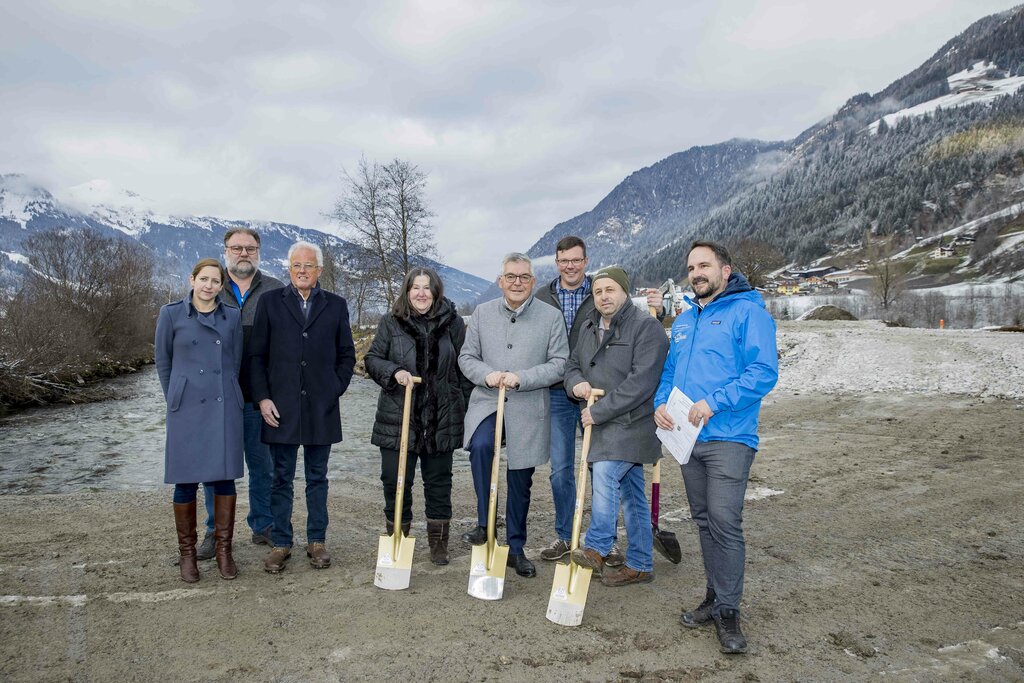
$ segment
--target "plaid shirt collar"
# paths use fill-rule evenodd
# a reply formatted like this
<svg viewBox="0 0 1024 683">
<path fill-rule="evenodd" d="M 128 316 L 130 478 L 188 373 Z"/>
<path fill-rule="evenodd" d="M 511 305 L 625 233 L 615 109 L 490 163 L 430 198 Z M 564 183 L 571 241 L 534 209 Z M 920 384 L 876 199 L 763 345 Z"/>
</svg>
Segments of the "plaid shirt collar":
<svg viewBox="0 0 1024 683">
<path fill-rule="evenodd" d="M 567 331 L 571 330 L 576 315 L 585 298 L 590 293 L 591 285 L 590 276 L 584 276 L 582 285 L 572 290 L 563 289 L 560 278 L 556 279 L 556 292 L 559 300 L 566 326 Z"/>
</svg>

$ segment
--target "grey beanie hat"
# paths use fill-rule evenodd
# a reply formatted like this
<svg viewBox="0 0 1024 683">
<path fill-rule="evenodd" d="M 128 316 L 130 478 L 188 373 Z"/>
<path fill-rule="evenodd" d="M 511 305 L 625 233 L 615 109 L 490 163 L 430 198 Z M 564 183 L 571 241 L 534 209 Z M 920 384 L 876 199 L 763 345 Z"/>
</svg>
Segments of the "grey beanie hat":
<svg viewBox="0 0 1024 683">
<path fill-rule="evenodd" d="M 625 293 L 629 295 L 631 291 L 629 283 L 629 279 L 625 271 L 620 267 L 616 265 L 610 265 L 602 268 L 593 275 L 592 282 L 596 283 L 596 281 L 602 278 L 610 278 L 620 285 Z"/>
</svg>

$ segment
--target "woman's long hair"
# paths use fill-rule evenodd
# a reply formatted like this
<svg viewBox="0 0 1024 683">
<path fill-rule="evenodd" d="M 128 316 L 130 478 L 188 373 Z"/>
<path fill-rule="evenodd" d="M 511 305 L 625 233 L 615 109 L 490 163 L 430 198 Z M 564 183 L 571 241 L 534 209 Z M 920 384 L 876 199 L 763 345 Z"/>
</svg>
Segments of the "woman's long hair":
<svg viewBox="0 0 1024 683">
<path fill-rule="evenodd" d="M 437 273 L 429 267 L 417 267 L 409 271 L 404 278 L 401 295 L 397 297 L 390 310 L 396 318 L 408 319 L 414 315 L 419 315 L 412 307 L 409 301 L 409 293 L 417 276 L 427 276 L 429 283 L 429 288 L 433 296 L 432 307 L 424 314 L 428 317 L 434 316 L 440 309 L 444 295 L 443 283 Z"/>
</svg>

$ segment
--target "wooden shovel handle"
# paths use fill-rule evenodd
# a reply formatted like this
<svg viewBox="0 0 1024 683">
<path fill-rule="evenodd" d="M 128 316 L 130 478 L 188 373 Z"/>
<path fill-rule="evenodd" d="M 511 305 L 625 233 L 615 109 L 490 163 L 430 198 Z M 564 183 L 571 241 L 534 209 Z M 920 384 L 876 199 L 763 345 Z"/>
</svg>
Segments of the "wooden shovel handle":
<svg viewBox="0 0 1024 683">
<path fill-rule="evenodd" d="M 578 547 L 586 489 L 587 471 L 587 459 L 590 446 L 592 426 L 588 425 L 584 429 L 583 442 L 579 466 L 579 474 L 577 478 L 577 489 L 576 502 L 571 534 L 570 549 L 574 550 Z M 604 390 L 592 388 L 587 403 L 587 408 L 592 407 L 598 398 L 605 394 Z"/>
<path fill-rule="evenodd" d="M 415 384 L 421 383 L 422 379 L 412 375 L 410 383 L 405 386 L 405 396 L 403 410 L 400 446 L 399 454 L 395 503 L 393 522 L 393 535 L 397 541 L 400 535 L 401 518 L 403 510 L 405 469 L 407 464 L 408 450 L 408 440 L 411 415 L 413 389 Z"/>
<path fill-rule="evenodd" d="M 497 493 L 500 465 L 500 454 L 503 429 L 503 420 L 506 389 L 505 384 L 500 384 L 498 392 L 494 446 L 488 506 L 487 543 L 489 555 L 496 546 L 495 538 Z"/>
</svg>

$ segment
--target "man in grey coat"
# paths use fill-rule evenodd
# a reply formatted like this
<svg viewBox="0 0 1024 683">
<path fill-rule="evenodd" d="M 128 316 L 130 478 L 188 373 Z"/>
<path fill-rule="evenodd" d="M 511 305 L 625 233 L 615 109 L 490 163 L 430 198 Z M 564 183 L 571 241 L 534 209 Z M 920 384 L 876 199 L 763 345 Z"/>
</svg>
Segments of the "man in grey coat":
<svg viewBox="0 0 1024 683">
<path fill-rule="evenodd" d="M 572 552 L 574 562 L 602 574 L 602 583 L 608 587 L 653 581 L 653 541 L 649 507 L 644 488 L 643 464 L 655 464 L 662 454 L 653 419 L 655 395 L 669 344 L 663 325 L 630 303 L 628 276 L 620 267 L 610 266 L 597 271 L 592 280 L 595 309 L 584 322 L 566 367 L 565 389 L 578 399 L 587 400 L 595 387 L 606 391 L 603 398 L 581 412 L 582 424 L 593 427 L 588 461 L 593 467 L 593 488 L 591 522 L 583 545 Z M 605 572 L 606 559 L 614 541 L 620 500 L 622 504 L 628 541 L 625 565 L 615 572 Z"/>
<path fill-rule="evenodd" d="M 496 422 L 498 387 L 504 385 L 507 391 L 504 413 L 504 429 L 508 461 L 507 478 L 506 527 L 509 550 L 508 564 L 522 577 L 536 576 L 535 566 L 524 555 L 533 472 L 536 467 L 548 461 L 550 433 L 549 386 L 561 379 L 569 350 L 564 320 L 556 309 L 537 302 L 532 295 L 533 282 L 532 263 L 525 254 L 511 253 L 504 258 L 497 284 L 503 293 L 502 297 L 479 305 L 473 313 L 458 362 L 464 374 L 475 385 L 467 408 L 464 446 L 469 452 L 477 500 L 478 527 L 462 537 L 473 545 L 486 542 L 486 525 Z"/>
<path fill-rule="evenodd" d="M 270 534 L 274 522 L 270 508 L 270 493 L 273 475 L 273 463 L 268 446 L 260 439 L 262 419 L 258 406 L 252 401 L 250 385 L 249 342 L 258 301 L 264 293 L 284 287 L 281 281 L 259 271 L 261 240 L 258 232 L 248 227 L 235 227 L 224 234 L 224 259 L 229 278 L 217 297 L 222 304 L 240 310 L 243 339 L 242 367 L 238 377 L 244 400 L 243 420 L 244 424 L 244 454 L 248 477 L 249 512 L 246 520 L 252 533 L 251 540 L 254 544 L 272 545 Z M 196 553 L 199 560 L 213 558 L 213 492 L 211 487 L 203 486 L 208 515 L 207 535 Z"/>
</svg>

